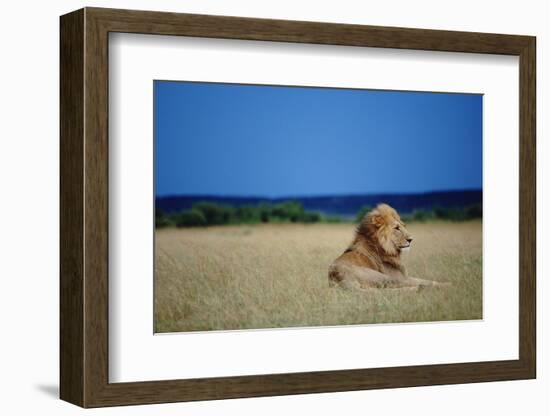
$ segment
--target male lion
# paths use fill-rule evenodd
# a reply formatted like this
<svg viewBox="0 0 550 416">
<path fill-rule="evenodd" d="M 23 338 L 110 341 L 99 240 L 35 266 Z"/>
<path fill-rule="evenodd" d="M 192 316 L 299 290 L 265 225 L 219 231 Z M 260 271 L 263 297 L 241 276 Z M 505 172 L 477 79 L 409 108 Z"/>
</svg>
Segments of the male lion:
<svg viewBox="0 0 550 416">
<path fill-rule="evenodd" d="M 395 209 L 385 204 L 379 204 L 375 209 L 366 214 L 357 228 L 354 240 L 345 252 L 329 266 L 329 285 L 364 291 L 383 288 L 416 290 L 426 287 L 448 285 L 444 283 L 409 277 L 401 261 L 401 252 L 408 249 L 412 243 L 412 238 Z"/>
</svg>

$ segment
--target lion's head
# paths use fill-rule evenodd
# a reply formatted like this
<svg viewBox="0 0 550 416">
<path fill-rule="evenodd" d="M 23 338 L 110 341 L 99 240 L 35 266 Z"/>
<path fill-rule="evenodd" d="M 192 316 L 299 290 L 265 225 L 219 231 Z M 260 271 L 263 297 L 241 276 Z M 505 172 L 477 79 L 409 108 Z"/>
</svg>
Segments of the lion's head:
<svg viewBox="0 0 550 416">
<path fill-rule="evenodd" d="M 396 256 L 400 254 L 402 250 L 406 250 L 410 247 L 412 240 L 411 235 L 395 209 L 386 204 L 379 204 L 376 208 L 366 214 L 363 218 L 357 232 L 375 243 L 384 250 L 385 254 L 392 256 Z"/>
</svg>

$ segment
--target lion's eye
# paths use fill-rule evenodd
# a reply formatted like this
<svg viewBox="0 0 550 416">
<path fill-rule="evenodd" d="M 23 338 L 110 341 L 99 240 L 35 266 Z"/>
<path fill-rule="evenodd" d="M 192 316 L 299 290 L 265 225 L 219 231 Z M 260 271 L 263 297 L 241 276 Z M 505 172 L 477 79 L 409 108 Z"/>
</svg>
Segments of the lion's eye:
<svg viewBox="0 0 550 416">
<path fill-rule="evenodd" d="M 397 230 L 401 229 L 400 228 L 399 225 L 396 225 L 394 228 Z"/>
</svg>

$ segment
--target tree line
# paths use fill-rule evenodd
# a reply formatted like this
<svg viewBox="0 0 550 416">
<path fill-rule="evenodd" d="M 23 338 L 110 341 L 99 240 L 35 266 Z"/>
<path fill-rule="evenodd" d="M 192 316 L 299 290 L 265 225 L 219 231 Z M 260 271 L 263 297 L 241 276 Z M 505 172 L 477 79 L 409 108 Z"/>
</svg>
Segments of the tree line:
<svg viewBox="0 0 550 416">
<path fill-rule="evenodd" d="M 401 215 L 402 220 L 406 222 L 423 222 L 433 220 L 455 221 L 456 222 L 482 218 L 482 203 L 478 203 L 459 208 L 453 208 L 438 206 L 434 206 L 431 210 L 425 209 L 418 209 L 409 214 L 405 214 Z M 373 207 L 367 206 L 363 206 L 359 211 L 355 219 L 359 223 L 366 213 L 373 209 Z"/>
<path fill-rule="evenodd" d="M 262 203 L 257 205 L 245 205 L 237 207 L 209 202 L 200 202 L 193 204 L 191 209 L 169 214 L 160 209 L 155 209 L 155 226 L 159 228 L 168 226 L 185 227 L 200 227 L 218 225 L 241 224 L 280 223 L 316 223 L 323 222 L 328 223 L 347 222 L 343 217 L 327 215 L 312 211 L 307 211 L 299 201 L 287 201 L 279 204 Z M 480 203 L 462 208 L 446 208 L 437 206 L 430 210 L 417 210 L 409 214 L 402 215 L 403 220 L 407 222 L 418 222 L 434 220 L 463 221 L 482 217 L 482 208 Z M 373 207 L 363 206 L 358 213 L 354 221 L 359 222 Z"/>
</svg>

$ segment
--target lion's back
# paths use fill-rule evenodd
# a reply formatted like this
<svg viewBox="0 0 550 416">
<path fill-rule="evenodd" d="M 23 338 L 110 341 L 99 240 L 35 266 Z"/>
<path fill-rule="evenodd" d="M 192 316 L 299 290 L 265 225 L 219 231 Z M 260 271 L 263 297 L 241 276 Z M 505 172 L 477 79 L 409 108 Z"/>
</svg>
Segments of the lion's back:
<svg viewBox="0 0 550 416">
<path fill-rule="evenodd" d="M 352 249 L 353 250 L 348 250 L 341 255 L 330 264 L 328 270 L 329 285 L 339 284 L 345 279 L 347 275 L 346 271 L 355 267 L 372 269 L 374 270 L 378 269 L 377 265 L 367 256 L 363 255 Z"/>
</svg>

